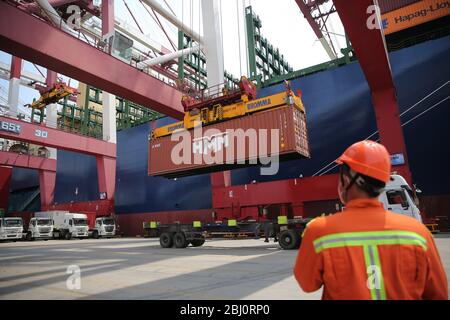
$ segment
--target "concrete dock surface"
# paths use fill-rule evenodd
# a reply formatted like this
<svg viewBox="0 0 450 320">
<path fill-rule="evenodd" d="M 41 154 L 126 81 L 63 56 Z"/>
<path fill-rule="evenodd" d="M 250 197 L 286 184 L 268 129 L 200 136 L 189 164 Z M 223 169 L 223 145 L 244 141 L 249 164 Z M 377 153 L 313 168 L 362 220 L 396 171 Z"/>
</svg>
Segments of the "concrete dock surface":
<svg viewBox="0 0 450 320">
<path fill-rule="evenodd" d="M 178 300 L 203 299 L 264 299 L 321 299 L 321 290 L 308 294 L 301 291 L 291 272 L 298 251 L 282 251 L 276 243 L 265 243 L 261 240 L 221 240 L 207 241 L 203 247 L 180 249 L 161 249 L 158 239 L 134 238 L 118 238 L 114 239 L 55 240 L 26 242 L 0 242 L 0 299 L 174 299 Z M 450 275 L 450 235 L 436 235 L 436 242 L 448 276 Z"/>
</svg>

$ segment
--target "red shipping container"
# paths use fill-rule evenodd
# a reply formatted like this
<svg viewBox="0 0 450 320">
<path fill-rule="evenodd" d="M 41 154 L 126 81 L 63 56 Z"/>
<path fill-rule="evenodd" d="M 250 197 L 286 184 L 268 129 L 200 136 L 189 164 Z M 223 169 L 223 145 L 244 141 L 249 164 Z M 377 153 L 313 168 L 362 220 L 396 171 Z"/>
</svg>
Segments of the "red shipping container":
<svg viewBox="0 0 450 320">
<path fill-rule="evenodd" d="M 182 131 L 168 136 L 152 139 L 149 144 L 149 161 L 148 172 L 150 176 L 162 176 L 170 178 L 228 170 L 262 164 L 266 168 L 271 166 L 275 161 L 279 161 L 303 158 L 309 158 L 309 147 L 305 113 L 293 106 L 284 106 L 279 108 L 257 113 L 195 129 Z"/>
</svg>

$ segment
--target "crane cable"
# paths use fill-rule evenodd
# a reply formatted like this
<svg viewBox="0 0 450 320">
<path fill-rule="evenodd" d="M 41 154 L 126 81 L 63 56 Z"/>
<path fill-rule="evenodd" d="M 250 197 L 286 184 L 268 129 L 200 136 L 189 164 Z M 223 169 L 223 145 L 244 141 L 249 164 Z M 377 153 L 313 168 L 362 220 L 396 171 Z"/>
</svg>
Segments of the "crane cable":
<svg viewBox="0 0 450 320">
<path fill-rule="evenodd" d="M 400 114 L 400 117 L 404 115 L 416 107 L 424 101 L 426 100 L 438 91 L 450 83 L 450 80 L 445 83 L 430 93 L 410 107 L 406 110 Z M 313 176 L 321 176 L 327 173 L 332 170 L 337 166 L 335 164 L 333 167 L 329 168 L 331 166 L 336 162 L 332 161 L 312 175 Z M 402 127 L 417 119 L 419 117 L 430 111 L 446 100 L 450 98 L 448 97 L 447 97 L 418 115 L 407 121 L 401 125 Z M 370 135 L 363 140 L 368 140 L 380 132 L 376 131 Z"/>
<path fill-rule="evenodd" d="M 220 26 L 221 38 L 221 48 L 223 54 L 224 52 L 224 42 L 223 25 L 223 21 L 222 16 L 223 18 L 222 11 L 222 0 L 219 0 L 219 6 L 220 4 L 219 11 Z M 221 64 L 222 62 L 222 68 L 224 71 L 224 55 L 222 58 Z"/>
<path fill-rule="evenodd" d="M 450 99 L 450 96 L 447 96 L 447 97 L 443 99 L 427 109 L 417 115 L 411 119 L 400 125 L 403 127 L 416 120 L 427 113 L 431 111 L 441 104 L 449 99 Z M 329 172 L 338 166 L 340 165 L 333 162 L 331 163 L 335 166 L 333 166 L 327 170 L 318 175 L 321 176 Z M 380 138 L 379 137 L 376 141 L 376 142 L 380 142 Z"/>
<path fill-rule="evenodd" d="M 149 8 L 152 10 L 153 14 L 149 11 L 146 5 L 144 4 L 142 0 L 139 0 L 141 4 L 148 14 L 152 19 L 160 28 L 163 32 L 168 40 L 174 51 L 177 51 L 177 49 L 171 38 L 169 36 L 161 22 L 161 21 L 153 8 Z"/>
<path fill-rule="evenodd" d="M 174 16 L 176 17 L 176 15 L 172 8 L 171 7 L 166 0 L 163 0 L 166 5 Z"/>
<path fill-rule="evenodd" d="M 184 49 L 184 1 L 181 1 L 182 5 L 182 18 L 181 16 L 182 20 L 181 31 L 183 36 L 182 47 L 183 48 L 177 48 L 180 50 Z"/>
<path fill-rule="evenodd" d="M 239 0 L 236 0 L 237 17 L 238 27 L 238 32 L 239 50 L 239 59 L 240 73 L 239 77 L 243 76 L 242 75 L 242 61 L 241 46 L 240 29 L 240 23 L 239 6 Z"/>
<path fill-rule="evenodd" d="M 138 22 L 128 5 L 126 1 L 127 0 L 122 0 L 124 4 L 130 15 L 139 29 L 142 35 L 143 33 L 144 35 L 144 33 Z"/>
<path fill-rule="evenodd" d="M 190 27 L 191 35 L 193 34 L 193 19 L 194 21 L 193 16 L 194 11 L 193 8 L 193 0 L 190 0 Z M 190 47 L 192 48 L 193 42 L 193 40 L 191 36 Z"/>
<path fill-rule="evenodd" d="M 200 39 L 198 39 L 201 40 L 201 24 L 202 13 L 201 0 L 199 0 L 199 17 L 198 15 L 199 21 L 198 28 L 198 32 Z M 199 55 L 200 57 L 201 49 L 201 41 L 200 41 L 199 46 Z"/>
<path fill-rule="evenodd" d="M 248 37 L 247 39 L 248 32 L 248 28 L 246 16 L 246 4 L 245 6 L 246 1 L 244 0 L 242 3 L 242 8 L 244 25 L 245 35 L 244 37 L 245 41 L 245 48 L 246 66 L 246 74 L 248 77 L 249 73 L 249 64 L 248 45 Z"/>
<path fill-rule="evenodd" d="M 198 40 L 201 40 L 201 32 L 202 28 L 201 27 L 202 11 L 201 0 L 199 0 L 198 7 L 199 5 L 199 9 L 198 14 L 199 12 L 198 21 L 199 21 L 198 26 L 198 32 L 200 39 Z M 201 66 L 202 68 L 201 63 L 202 47 L 201 42 L 201 41 L 197 44 L 199 45 L 198 56 L 198 64 L 200 70 Z M 199 87 L 201 90 L 201 82 L 202 76 L 201 72 L 199 72 Z"/>
<path fill-rule="evenodd" d="M 420 100 L 412 106 L 400 114 L 400 117 L 404 115 L 408 112 L 427 99 L 435 93 L 441 89 L 445 86 L 450 83 L 450 81 L 448 81 L 442 85 Z M 322 175 L 324 173 L 320 173 L 330 166 L 334 164 L 334 160 L 327 165 L 322 168 L 312 175 L 314 176 L 318 175 Z M 370 135 L 363 140 L 367 140 L 378 134 L 378 131 L 376 131 Z M 330 170 L 326 171 L 327 172 Z"/>
</svg>

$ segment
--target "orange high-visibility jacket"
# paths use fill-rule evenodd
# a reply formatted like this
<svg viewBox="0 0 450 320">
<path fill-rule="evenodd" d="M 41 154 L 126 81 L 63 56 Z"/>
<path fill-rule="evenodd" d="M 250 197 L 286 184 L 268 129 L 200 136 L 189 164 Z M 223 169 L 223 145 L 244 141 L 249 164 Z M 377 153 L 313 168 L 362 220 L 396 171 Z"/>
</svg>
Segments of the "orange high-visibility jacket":
<svg viewBox="0 0 450 320">
<path fill-rule="evenodd" d="M 378 200 L 366 199 L 359 199 L 348 202 L 345 211 L 331 216 L 317 218 L 310 222 L 305 230 L 294 268 L 294 275 L 304 292 L 313 292 L 324 286 L 323 299 L 372 299 L 376 300 L 391 299 L 448 299 L 448 289 L 447 278 L 432 236 L 424 225 L 410 217 L 386 211 Z"/>
</svg>

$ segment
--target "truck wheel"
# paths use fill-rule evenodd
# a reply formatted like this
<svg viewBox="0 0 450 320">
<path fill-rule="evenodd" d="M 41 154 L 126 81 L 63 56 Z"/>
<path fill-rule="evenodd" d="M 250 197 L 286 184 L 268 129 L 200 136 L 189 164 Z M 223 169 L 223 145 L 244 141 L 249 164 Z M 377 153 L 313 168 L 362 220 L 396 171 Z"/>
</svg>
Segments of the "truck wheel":
<svg viewBox="0 0 450 320">
<path fill-rule="evenodd" d="M 71 238 L 71 234 L 68 232 L 66 232 L 64 236 L 65 241 L 66 240 L 70 240 Z"/>
<path fill-rule="evenodd" d="M 173 239 L 170 233 L 165 232 L 160 235 L 160 244 L 162 248 L 169 248 L 173 246 Z"/>
<path fill-rule="evenodd" d="M 281 232 L 279 239 L 279 244 L 282 249 L 286 250 L 290 250 L 298 248 L 300 244 L 300 237 L 298 233 L 294 230 L 285 230 Z"/>
<path fill-rule="evenodd" d="M 96 229 L 93 233 L 93 237 L 94 239 L 98 239 L 99 238 L 99 234 L 97 230 Z"/>
<path fill-rule="evenodd" d="M 32 240 L 32 236 L 31 232 L 29 232 L 25 235 L 27 236 L 25 237 L 27 241 L 31 241 Z"/>
<path fill-rule="evenodd" d="M 205 239 L 203 238 L 201 239 L 194 239 L 189 242 L 191 243 L 193 247 L 198 247 L 202 246 L 205 242 Z"/>
<path fill-rule="evenodd" d="M 188 246 L 189 242 L 187 241 L 185 236 L 183 232 L 177 232 L 174 236 L 174 244 L 176 248 L 185 248 Z"/>
</svg>

